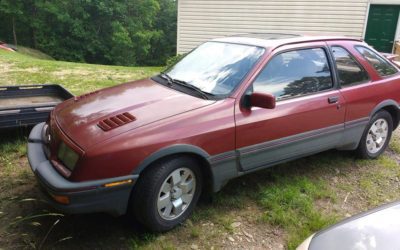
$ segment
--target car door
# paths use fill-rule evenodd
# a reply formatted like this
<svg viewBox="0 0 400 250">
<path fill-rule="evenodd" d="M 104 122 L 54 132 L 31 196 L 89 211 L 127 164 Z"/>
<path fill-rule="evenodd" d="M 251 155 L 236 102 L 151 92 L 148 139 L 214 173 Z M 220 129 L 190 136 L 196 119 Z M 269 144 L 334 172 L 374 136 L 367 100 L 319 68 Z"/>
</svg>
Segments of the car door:
<svg viewBox="0 0 400 250">
<path fill-rule="evenodd" d="M 287 160 L 336 147 L 342 139 L 344 125 L 345 107 L 343 98 L 337 89 L 328 50 L 325 43 L 317 42 L 302 46 L 296 45 L 281 47 L 272 54 L 265 67 L 260 70 L 249 85 L 244 96 L 257 92 L 273 94 L 276 98 L 276 107 L 272 109 L 265 109 L 253 107 L 245 107 L 242 101 L 237 101 L 235 110 L 236 130 L 236 147 L 240 157 L 240 166 L 242 171 L 248 171 L 272 165 Z"/>
<path fill-rule="evenodd" d="M 365 128 L 370 120 L 370 116 L 378 109 L 386 105 L 398 106 L 399 95 L 398 84 L 397 80 L 399 71 L 385 59 L 362 43 L 355 43 L 350 41 L 344 42 L 331 41 L 327 43 L 330 47 L 337 69 L 338 76 L 337 77 L 341 87 L 340 91 L 346 102 L 346 111 L 344 139 L 341 149 L 355 149 L 358 145 Z"/>
</svg>

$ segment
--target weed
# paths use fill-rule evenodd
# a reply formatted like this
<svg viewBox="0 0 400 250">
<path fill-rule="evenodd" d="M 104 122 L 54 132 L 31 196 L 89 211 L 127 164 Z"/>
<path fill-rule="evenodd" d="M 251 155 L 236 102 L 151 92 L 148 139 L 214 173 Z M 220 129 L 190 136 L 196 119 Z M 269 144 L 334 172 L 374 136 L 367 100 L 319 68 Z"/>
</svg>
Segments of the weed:
<svg viewBox="0 0 400 250">
<path fill-rule="evenodd" d="M 198 238 L 200 235 L 200 230 L 196 227 L 193 226 L 192 228 L 191 226 L 190 235 L 192 238 Z"/>
<path fill-rule="evenodd" d="M 279 226 L 286 230 L 289 234 L 288 245 L 289 249 L 293 249 L 303 240 L 312 233 L 335 221 L 335 217 L 324 216 L 319 210 L 314 207 L 314 202 L 319 199 L 333 199 L 334 195 L 326 187 L 321 181 L 312 181 L 308 178 L 300 177 L 288 178 L 281 175 L 273 186 L 267 187 L 261 191 L 260 198 L 261 205 L 265 207 L 264 220 L 274 225 Z"/>
<path fill-rule="evenodd" d="M 382 166 L 382 167 L 387 168 L 392 170 L 398 168 L 398 162 L 392 158 L 386 155 L 383 155 L 377 159 L 377 163 Z"/>
<path fill-rule="evenodd" d="M 392 149 L 395 153 L 400 154 L 400 138 L 395 136 L 392 136 L 392 138 L 389 145 L 389 148 Z"/>
<path fill-rule="evenodd" d="M 216 218 L 216 223 L 220 225 L 227 231 L 230 233 L 233 233 L 234 229 L 232 226 L 233 220 L 230 216 L 226 216 L 220 215 L 220 217 Z"/>
</svg>

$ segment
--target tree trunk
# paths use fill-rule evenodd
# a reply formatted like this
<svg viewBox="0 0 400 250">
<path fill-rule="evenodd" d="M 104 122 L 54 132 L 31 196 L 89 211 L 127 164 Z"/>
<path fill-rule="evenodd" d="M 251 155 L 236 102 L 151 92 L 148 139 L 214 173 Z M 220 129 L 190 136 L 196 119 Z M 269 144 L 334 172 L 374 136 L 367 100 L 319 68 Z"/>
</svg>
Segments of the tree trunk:
<svg viewBox="0 0 400 250">
<path fill-rule="evenodd" d="M 17 38 L 15 24 L 15 18 L 13 15 L 12 20 L 12 26 L 13 32 L 14 44 L 15 46 L 19 45 L 17 43 Z"/>
<path fill-rule="evenodd" d="M 32 47 L 35 49 L 37 49 L 37 44 L 36 35 L 35 28 L 31 28 L 31 35 Z"/>
<path fill-rule="evenodd" d="M 31 4 L 32 5 L 31 12 L 31 17 L 33 21 L 31 24 L 31 35 L 32 47 L 35 49 L 37 49 L 36 29 L 35 23 L 37 14 L 37 9 L 34 3 L 34 1 L 32 1 Z"/>
</svg>

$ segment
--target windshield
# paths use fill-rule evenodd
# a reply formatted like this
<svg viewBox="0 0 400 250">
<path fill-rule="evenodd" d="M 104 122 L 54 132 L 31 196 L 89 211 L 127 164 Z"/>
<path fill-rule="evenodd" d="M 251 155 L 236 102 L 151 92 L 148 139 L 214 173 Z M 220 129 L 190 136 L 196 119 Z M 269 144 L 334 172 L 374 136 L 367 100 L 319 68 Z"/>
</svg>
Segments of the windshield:
<svg viewBox="0 0 400 250">
<path fill-rule="evenodd" d="M 264 52 L 264 49 L 259 47 L 235 44 L 216 42 L 208 42 L 203 44 L 186 56 L 180 61 L 166 72 L 171 78 L 185 82 L 196 87 L 205 92 L 215 95 L 228 95 L 239 84 L 261 56 Z"/>
</svg>

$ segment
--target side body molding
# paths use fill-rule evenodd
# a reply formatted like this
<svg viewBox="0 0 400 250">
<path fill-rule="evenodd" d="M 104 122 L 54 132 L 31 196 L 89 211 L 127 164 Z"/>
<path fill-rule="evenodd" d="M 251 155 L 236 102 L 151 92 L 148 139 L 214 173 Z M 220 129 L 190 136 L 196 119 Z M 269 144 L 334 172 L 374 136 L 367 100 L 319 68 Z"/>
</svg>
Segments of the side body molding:
<svg viewBox="0 0 400 250">
<path fill-rule="evenodd" d="M 244 149 L 238 149 L 211 156 L 204 150 L 200 147 L 188 144 L 173 144 L 175 145 L 166 146 L 151 154 L 141 162 L 132 174 L 134 175 L 138 175 L 147 167 L 154 162 L 164 157 L 176 154 L 193 154 L 198 156 L 205 160 L 208 165 L 211 176 L 212 191 L 216 192 L 220 190 L 229 180 L 247 173 L 253 172 L 249 170 L 245 171 L 239 169 L 239 165 L 238 161 L 239 157 L 239 151 Z M 336 146 L 337 149 L 342 150 L 353 150 L 357 148 L 362 135 L 369 121 L 376 112 L 384 108 L 389 108 L 398 111 L 397 118 L 400 118 L 400 105 L 395 101 L 390 99 L 382 102 L 377 105 L 368 116 L 358 119 L 350 121 L 346 121 L 344 124 L 344 134 L 342 143 Z M 256 170 L 261 169 L 278 164 L 278 163 L 294 159 L 300 157 L 289 157 L 289 158 L 269 164 L 266 164 L 262 167 L 255 169 Z M 285 146 L 291 146 L 290 142 Z M 308 156 L 311 152 L 304 154 Z M 286 137 L 279 140 L 287 139 Z M 399 121 L 396 121 L 396 126 Z"/>
</svg>

